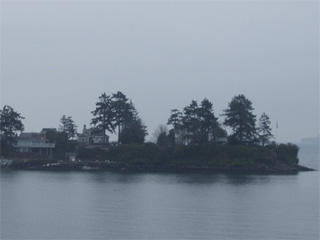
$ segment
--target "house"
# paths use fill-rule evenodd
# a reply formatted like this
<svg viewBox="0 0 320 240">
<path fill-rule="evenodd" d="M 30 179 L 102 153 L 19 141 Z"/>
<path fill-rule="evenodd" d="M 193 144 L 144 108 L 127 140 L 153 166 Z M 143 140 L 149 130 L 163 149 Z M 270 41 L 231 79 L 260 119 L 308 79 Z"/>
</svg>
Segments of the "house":
<svg viewBox="0 0 320 240">
<path fill-rule="evenodd" d="M 90 145 L 96 145 L 103 144 L 104 140 L 104 137 L 102 132 L 98 133 L 92 128 L 86 128 L 86 125 L 84 125 L 82 133 L 78 135 L 78 142 L 79 144 Z M 109 141 L 109 137 L 110 136 L 106 135 L 105 143 L 108 143 Z"/>
<path fill-rule="evenodd" d="M 55 143 L 49 143 L 49 141 L 43 137 L 43 135 L 39 133 L 21 133 L 19 137 L 18 136 L 17 141 L 14 145 L 18 152 L 31 153 L 33 153 L 41 155 L 52 156 L 52 152 L 55 147 Z"/>
</svg>

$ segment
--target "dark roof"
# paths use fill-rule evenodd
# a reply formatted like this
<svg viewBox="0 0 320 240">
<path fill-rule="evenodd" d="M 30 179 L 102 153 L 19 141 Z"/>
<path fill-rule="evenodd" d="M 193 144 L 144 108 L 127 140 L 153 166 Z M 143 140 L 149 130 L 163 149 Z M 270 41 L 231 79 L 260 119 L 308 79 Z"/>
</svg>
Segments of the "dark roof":
<svg viewBox="0 0 320 240">
<path fill-rule="evenodd" d="M 44 128 L 43 127 L 42 132 L 48 131 L 52 131 L 56 132 L 58 130 L 55 128 Z"/>
<path fill-rule="evenodd" d="M 41 134 L 40 133 L 28 132 L 30 133 L 26 132 L 25 133 L 21 133 L 19 137 L 21 139 L 37 139 L 41 138 Z"/>
</svg>

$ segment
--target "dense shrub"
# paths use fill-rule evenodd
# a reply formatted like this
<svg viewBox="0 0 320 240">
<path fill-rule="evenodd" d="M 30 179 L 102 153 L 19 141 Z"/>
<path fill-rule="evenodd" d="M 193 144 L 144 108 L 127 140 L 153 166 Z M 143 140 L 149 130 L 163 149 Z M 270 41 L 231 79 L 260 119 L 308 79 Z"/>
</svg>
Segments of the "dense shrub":
<svg viewBox="0 0 320 240">
<path fill-rule="evenodd" d="M 296 145 L 289 143 L 287 145 L 283 144 L 280 144 L 275 150 L 275 151 L 277 155 L 277 159 L 282 162 L 290 164 L 298 164 L 299 161 L 298 156 L 299 147 Z"/>
<path fill-rule="evenodd" d="M 146 143 L 144 144 L 130 144 L 111 147 L 107 150 L 97 148 L 95 149 L 79 148 L 79 156 L 81 159 L 94 160 L 109 160 L 117 162 L 139 163 L 166 164 L 206 165 L 214 166 L 215 165 L 225 165 L 229 166 L 234 165 L 276 164 L 274 163 L 279 162 L 289 164 L 297 164 L 298 160 L 297 156 L 299 148 L 295 145 L 291 144 L 286 145 L 281 143 L 279 146 L 268 146 L 264 147 L 258 146 L 230 145 L 220 145 L 211 143 L 200 145 L 184 146 L 186 145 L 164 146 L 159 146 L 153 143 Z"/>
</svg>

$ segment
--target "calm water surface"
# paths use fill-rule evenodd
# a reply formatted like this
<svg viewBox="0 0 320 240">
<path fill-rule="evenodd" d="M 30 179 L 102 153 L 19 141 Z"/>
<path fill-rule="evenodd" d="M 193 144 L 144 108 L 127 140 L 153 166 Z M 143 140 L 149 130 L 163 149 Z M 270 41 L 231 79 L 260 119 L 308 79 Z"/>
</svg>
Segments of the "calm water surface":
<svg viewBox="0 0 320 240">
<path fill-rule="evenodd" d="M 105 172 L 52 172 L 30 171 L 1 171 L 1 239 L 319 239 L 319 172 L 305 172 L 294 175 L 285 176 L 237 175 L 165 174 L 144 173 L 128 174 Z M 319 152 L 317 147 L 306 151 L 302 148 L 300 154 L 301 164 L 319 169 Z"/>
</svg>

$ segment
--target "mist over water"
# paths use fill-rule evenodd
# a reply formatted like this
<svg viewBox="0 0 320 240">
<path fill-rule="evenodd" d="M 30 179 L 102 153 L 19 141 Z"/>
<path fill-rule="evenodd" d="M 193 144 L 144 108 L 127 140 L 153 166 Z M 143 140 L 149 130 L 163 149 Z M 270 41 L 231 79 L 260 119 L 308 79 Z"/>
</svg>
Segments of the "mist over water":
<svg viewBox="0 0 320 240">
<path fill-rule="evenodd" d="M 319 170 L 320 158 L 320 145 L 318 144 L 312 143 L 314 144 L 298 144 L 300 149 L 299 152 L 298 156 L 299 158 L 299 164 L 306 166 L 307 166 L 314 169 Z"/>
<path fill-rule="evenodd" d="M 1 171 L 1 239 L 170 239 L 174 238 L 189 239 L 319 239 L 319 172 L 302 172 L 296 175 L 230 175 L 200 174 L 126 173 L 98 172 L 52 172 L 30 171 Z M 300 148 L 300 164 L 310 167 L 319 166 L 319 148 Z"/>
</svg>

